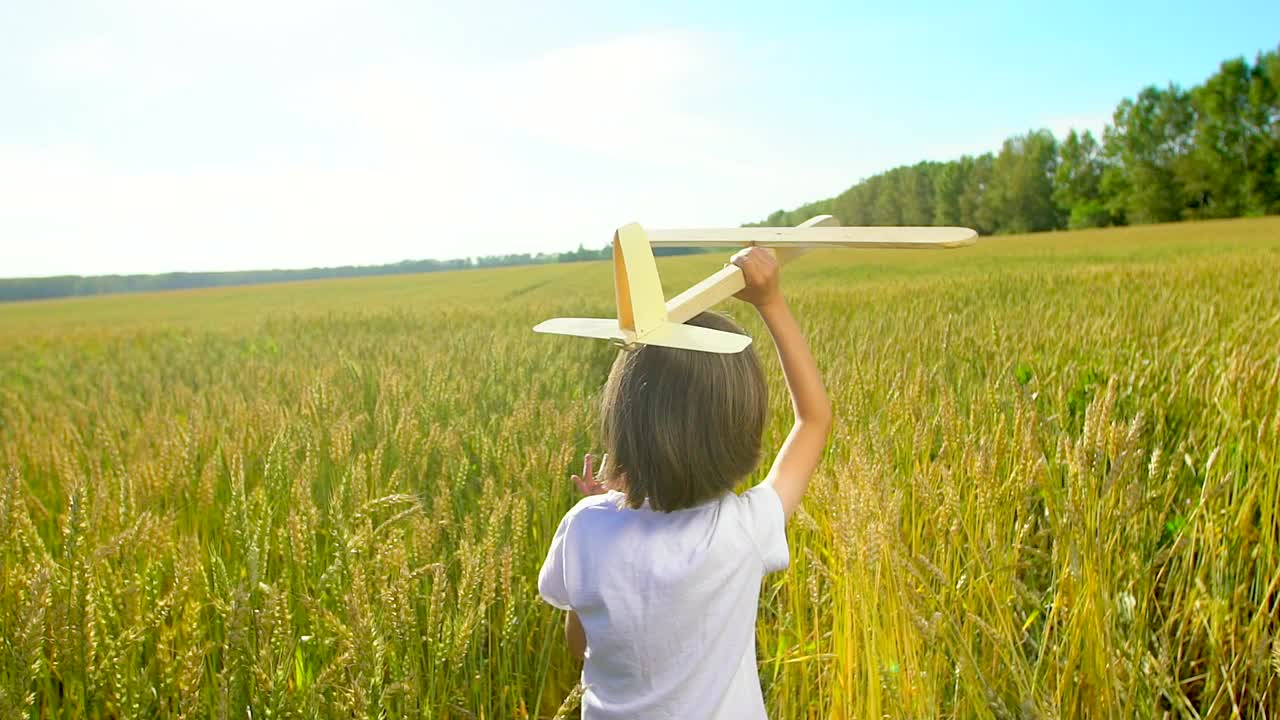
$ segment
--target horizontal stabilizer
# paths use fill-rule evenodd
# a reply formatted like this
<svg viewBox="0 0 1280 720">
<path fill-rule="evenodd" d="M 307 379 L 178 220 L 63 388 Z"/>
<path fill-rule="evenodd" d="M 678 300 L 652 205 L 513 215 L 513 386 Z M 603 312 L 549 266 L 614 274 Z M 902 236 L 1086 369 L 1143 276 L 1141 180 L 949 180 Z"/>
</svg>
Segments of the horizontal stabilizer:
<svg viewBox="0 0 1280 720">
<path fill-rule="evenodd" d="M 821 226 L 817 227 L 763 227 L 708 229 L 669 229 L 647 230 L 650 244 L 655 247 L 746 247 L 755 246 L 781 248 L 888 248 L 907 249 L 948 248 L 968 246 L 975 243 L 977 234 L 973 229 L 959 227 L 853 227 Z"/>
<path fill-rule="evenodd" d="M 634 339 L 634 343 L 708 352 L 725 353 L 736 353 L 745 349 L 752 342 L 749 336 L 697 326 L 668 323 L 663 323 L 645 335 Z M 616 319 L 557 318 L 542 322 L 533 328 L 535 332 L 628 342 Z"/>
<path fill-rule="evenodd" d="M 728 354 L 740 352 L 752 343 L 749 336 L 692 325 L 665 323 L 638 340 L 641 344 L 654 345 L 681 349 Z"/>
<path fill-rule="evenodd" d="M 602 339 L 623 340 L 624 336 L 617 319 L 577 318 L 556 318 L 542 322 L 533 328 L 534 332 Z"/>
</svg>

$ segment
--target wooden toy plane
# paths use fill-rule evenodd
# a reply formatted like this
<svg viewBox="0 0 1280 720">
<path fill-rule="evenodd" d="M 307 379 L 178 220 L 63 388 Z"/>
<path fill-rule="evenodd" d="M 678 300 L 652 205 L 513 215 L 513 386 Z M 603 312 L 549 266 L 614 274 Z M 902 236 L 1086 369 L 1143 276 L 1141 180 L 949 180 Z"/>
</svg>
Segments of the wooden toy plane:
<svg viewBox="0 0 1280 720">
<path fill-rule="evenodd" d="M 758 246 L 772 248 L 781 263 L 788 262 L 812 249 L 832 247 L 922 249 L 951 248 L 973 245 L 978 234 L 972 229 L 957 227 L 840 227 L 833 216 L 819 215 L 794 228 L 760 227 L 716 229 L 679 229 L 646 231 L 634 222 L 615 231 L 612 250 L 618 319 L 578 318 L 558 318 L 545 321 L 533 328 L 535 332 L 611 340 L 623 346 L 651 345 L 718 353 L 737 353 L 751 343 L 751 337 L 683 323 L 746 287 L 741 269 L 730 264 L 666 302 L 651 247 L 741 247 Z"/>
</svg>

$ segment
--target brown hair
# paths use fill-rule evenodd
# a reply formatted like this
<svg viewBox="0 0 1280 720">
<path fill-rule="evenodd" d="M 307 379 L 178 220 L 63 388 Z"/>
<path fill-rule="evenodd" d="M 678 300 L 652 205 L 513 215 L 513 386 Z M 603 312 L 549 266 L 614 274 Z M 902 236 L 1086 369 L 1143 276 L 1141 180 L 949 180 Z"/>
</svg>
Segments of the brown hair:
<svg viewBox="0 0 1280 720">
<path fill-rule="evenodd" d="M 602 398 L 601 430 L 608 457 L 601 471 L 604 482 L 625 491 L 628 506 L 638 509 L 647 499 L 652 510 L 669 511 L 690 507 L 723 494 L 757 466 L 768 403 L 766 383 L 752 346 L 732 355 L 642 345 L 621 350 L 613 365 Z M 706 311 L 690 320 L 688 324 L 742 334 L 746 333 L 728 317 Z"/>
</svg>

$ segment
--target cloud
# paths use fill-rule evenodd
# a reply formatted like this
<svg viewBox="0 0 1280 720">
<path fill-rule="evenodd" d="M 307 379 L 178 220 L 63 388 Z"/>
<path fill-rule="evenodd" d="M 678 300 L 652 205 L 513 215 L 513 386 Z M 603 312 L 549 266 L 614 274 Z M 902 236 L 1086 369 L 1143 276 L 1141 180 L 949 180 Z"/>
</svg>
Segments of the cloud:
<svg viewBox="0 0 1280 720">
<path fill-rule="evenodd" d="M 666 29 L 593 37 L 561 47 L 468 53 L 404 44 L 375 13 L 343 23 L 348 14 L 335 4 L 285 6 L 260 17 L 247 3 L 212 15 L 198 3 L 135 2 L 121 21 L 43 52 L 33 81 L 58 99 L 60 116 L 19 116 L 37 139 L 0 146 L 0 232 L 12 248 L 0 256 L 0 276 L 309 266 L 559 250 L 605 244 L 613 228 L 635 219 L 652 226 L 732 225 L 767 214 L 770 209 L 835 193 L 850 175 L 849 164 L 799 137 L 778 144 L 777 129 L 752 123 L 750 96 L 727 96 L 751 75 L 750 60 L 713 33 Z"/>
<path fill-rule="evenodd" d="M 111 72 L 119 63 L 119 51 L 107 33 L 100 33 L 84 40 L 55 46 L 45 52 L 41 60 L 47 71 L 46 77 L 53 82 L 68 85 L 78 84 L 97 79 Z"/>
<path fill-rule="evenodd" d="M 444 174 L 406 167 L 290 167 L 249 171 L 180 173 L 153 170 L 128 172 L 108 166 L 78 148 L 47 148 L 39 151 L 0 147 L 0 191 L 7 201 L 0 205 L 0 225 L 7 242 L 0 275 L 221 270 L 251 267 L 287 267 L 392 261 L 409 257 L 456 257 L 476 254 L 488 245 L 495 252 L 502 248 L 501 227 L 533 209 L 523 203 L 502 201 L 512 214 L 505 218 L 484 210 L 485 200 Z M 550 242 L 551 237 L 533 237 L 534 242 Z"/>
<path fill-rule="evenodd" d="M 434 138 L 445 135 L 483 140 L 533 141 L 624 161 L 671 168 L 729 160 L 733 153 L 726 151 L 744 138 L 696 107 L 713 103 L 723 65 L 713 37 L 681 30 L 624 35 L 513 60 L 478 64 L 409 62 L 377 65 L 342 75 L 333 82 L 312 88 L 315 98 L 329 97 L 329 117 L 347 116 L 388 142 L 411 149 L 426 144 L 436 149 Z"/>
<path fill-rule="evenodd" d="M 677 167 L 712 156 L 727 143 L 723 128 L 710 119 L 686 109 L 695 103 L 697 92 L 712 93 L 716 84 L 713 57 L 708 40 L 686 32 L 622 36 L 591 45 L 560 50 L 506 67 L 497 67 L 487 71 L 503 91 L 494 110 L 512 121 L 512 129 L 551 142 L 629 160 Z"/>
<path fill-rule="evenodd" d="M 96 143 L 0 146 L 0 226 L 15 251 L 2 259 L 0 275 L 132 272 L 383 262 L 412 257 L 452 257 L 488 253 L 552 250 L 605 243 L 610 228 L 637 217 L 669 219 L 665 224 L 690 224 L 716 202 L 698 188 L 763 171 L 735 160 L 738 140 L 709 116 L 690 109 L 718 83 L 716 49 L 706 36 L 676 31 L 621 36 L 501 62 L 472 63 L 408 60 L 369 64 L 338 73 L 302 74 L 279 86 L 278 104 L 291 124 L 333 141 L 337 148 L 305 147 L 283 158 L 269 154 L 235 163 L 146 156 L 166 128 L 146 128 L 189 90 L 183 83 L 152 85 L 155 94 L 128 120 L 141 125 L 141 155 Z M 98 75 L 121 76 L 144 63 L 145 53 L 115 51 L 111 43 L 97 39 L 49 54 L 61 80 L 101 81 Z M 218 131 L 216 116 L 207 127 L 181 128 L 193 140 Z M 167 72 L 191 75 L 200 87 L 198 64 L 180 63 Z M 264 146 L 290 138 L 253 138 Z"/>
</svg>

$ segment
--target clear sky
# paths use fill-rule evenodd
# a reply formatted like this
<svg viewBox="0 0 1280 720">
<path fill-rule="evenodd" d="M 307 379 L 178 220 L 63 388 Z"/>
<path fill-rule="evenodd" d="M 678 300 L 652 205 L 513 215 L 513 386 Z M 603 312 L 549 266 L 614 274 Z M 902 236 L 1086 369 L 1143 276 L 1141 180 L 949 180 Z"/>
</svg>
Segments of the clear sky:
<svg viewBox="0 0 1280 720">
<path fill-rule="evenodd" d="M 735 225 L 839 192 L 859 179 L 896 165 L 992 150 L 1007 136 L 1033 128 L 1101 130 L 1118 100 L 1149 84 L 1196 85 L 1226 60 L 1280 44 L 1280 2 L 900 2 L 880 3 L 624 2 L 403 2 L 120 0 L 109 2 L 0 1 L 0 276 L 306 267 L 604 246 L 614 227 L 635 220 L 652 227 Z"/>
</svg>

